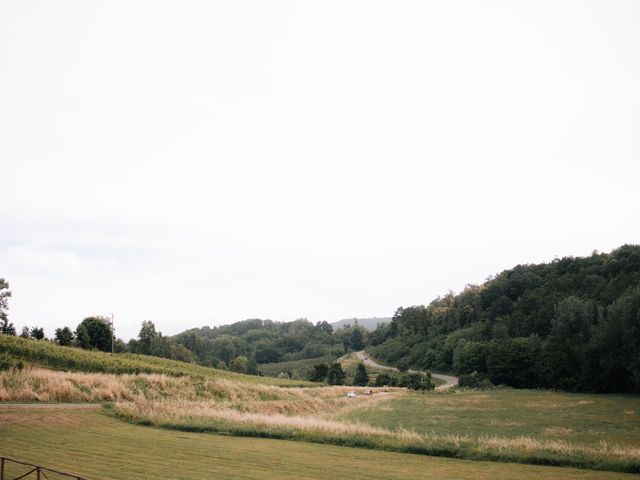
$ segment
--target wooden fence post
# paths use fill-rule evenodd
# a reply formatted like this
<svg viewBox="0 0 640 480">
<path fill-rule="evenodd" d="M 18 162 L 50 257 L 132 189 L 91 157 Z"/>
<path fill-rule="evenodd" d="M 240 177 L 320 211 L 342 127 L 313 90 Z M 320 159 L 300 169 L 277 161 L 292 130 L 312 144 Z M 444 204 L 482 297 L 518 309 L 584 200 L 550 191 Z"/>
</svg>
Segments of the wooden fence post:
<svg viewBox="0 0 640 480">
<path fill-rule="evenodd" d="M 1 458 L 0 461 L 0 480 L 4 480 L 4 474 L 5 458 Z"/>
<path fill-rule="evenodd" d="M 37 476 L 37 480 L 41 480 L 41 472 L 40 467 L 37 467 L 36 470 Z"/>
</svg>

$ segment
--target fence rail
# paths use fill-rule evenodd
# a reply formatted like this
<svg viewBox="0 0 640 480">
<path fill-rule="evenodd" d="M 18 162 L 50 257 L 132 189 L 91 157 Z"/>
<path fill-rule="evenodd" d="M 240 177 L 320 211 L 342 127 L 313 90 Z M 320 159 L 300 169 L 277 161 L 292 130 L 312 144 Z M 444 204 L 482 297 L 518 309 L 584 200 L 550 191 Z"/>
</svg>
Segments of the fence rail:
<svg viewBox="0 0 640 480">
<path fill-rule="evenodd" d="M 37 480 L 53 480 L 46 474 L 55 475 L 59 478 L 61 476 L 66 479 L 81 480 L 89 480 L 85 477 L 83 477 L 76 474 L 65 472 L 19 460 L 9 457 L 0 457 L 0 480 L 14 480 L 31 479 L 35 478 Z M 6 472 L 8 467 L 13 464 L 17 464 L 27 467 L 26 473 L 22 473 L 16 477 L 10 478 Z"/>
</svg>

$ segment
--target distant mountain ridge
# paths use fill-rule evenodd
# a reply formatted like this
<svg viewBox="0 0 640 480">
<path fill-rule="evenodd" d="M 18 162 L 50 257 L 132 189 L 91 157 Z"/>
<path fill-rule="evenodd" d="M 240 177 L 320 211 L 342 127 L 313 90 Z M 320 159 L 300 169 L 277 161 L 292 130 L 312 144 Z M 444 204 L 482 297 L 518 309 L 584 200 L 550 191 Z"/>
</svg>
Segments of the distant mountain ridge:
<svg viewBox="0 0 640 480">
<path fill-rule="evenodd" d="M 331 324 L 335 330 L 342 328 L 348 325 L 354 326 L 356 324 L 362 327 L 368 331 L 372 331 L 375 330 L 378 324 L 385 324 L 391 322 L 391 317 L 374 317 L 370 318 L 357 318 L 343 319 L 338 321 Z"/>
</svg>

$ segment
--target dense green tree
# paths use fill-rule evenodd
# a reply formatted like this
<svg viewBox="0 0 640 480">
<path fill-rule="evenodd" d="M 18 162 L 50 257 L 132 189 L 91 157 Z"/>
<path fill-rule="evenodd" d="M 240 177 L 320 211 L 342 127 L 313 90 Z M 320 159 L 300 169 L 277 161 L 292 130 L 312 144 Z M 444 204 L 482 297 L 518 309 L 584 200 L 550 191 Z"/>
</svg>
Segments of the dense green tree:
<svg viewBox="0 0 640 480">
<path fill-rule="evenodd" d="M 62 328 L 58 328 L 55 330 L 55 334 L 54 338 L 55 342 L 62 346 L 69 346 L 73 344 L 74 337 L 72 330 L 68 327 L 64 327 Z"/>
<path fill-rule="evenodd" d="M 212 344 L 213 353 L 217 359 L 218 358 L 223 361 L 224 361 L 228 366 L 236 355 L 236 349 L 235 345 L 231 336 L 226 335 L 215 339 Z"/>
<path fill-rule="evenodd" d="M 115 353 L 125 353 L 129 352 L 127 345 L 121 338 L 117 338 L 114 343 L 114 349 Z"/>
<path fill-rule="evenodd" d="M 592 328 L 596 320 L 596 310 L 593 302 L 570 296 L 558 303 L 556 316 L 551 323 L 551 331 L 543 345 L 541 356 L 542 373 L 548 385 L 556 388 L 573 391 L 579 389 L 586 382 L 591 380 L 583 378 L 587 357 Z"/>
<path fill-rule="evenodd" d="M 623 391 L 640 392 L 640 285 L 629 289 L 607 309 L 606 316 L 601 319 L 595 327 L 591 346 L 593 355 L 599 359 L 598 365 L 600 370 L 598 377 L 598 390 L 607 391 Z"/>
<path fill-rule="evenodd" d="M 173 356 L 174 354 L 183 358 L 191 358 L 182 349 L 177 347 L 168 338 L 163 336 L 161 332 L 157 331 L 153 321 L 143 321 L 136 341 L 131 343 L 130 347 L 132 352 L 141 354 L 150 355 L 168 358 L 177 358 Z"/>
<path fill-rule="evenodd" d="M 82 348 L 87 349 L 95 349 L 107 352 L 111 351 L 112 333 L 111 327 L 109 321 L 103 317 L 97 316 L 85 318 L 77 327 L 75 335 L 77 345 Z"/>
<path fill-rule="evenodd" d="M 231 370 L 238 373 L 248 374 L 248 369 L 249 361 L 247 357 L 243 356 L 239 356 L 230 361 L 229 367 Z"/>
<path fill-rule="evenodd" d="M 326 380 L 329 385 L 343 385 L 345 381 L 346 375 L 340 363 L 335 361 L 329 368 L 327 374 Z"/>
<path fill-rule="evenodd" d="M 167 358 L 171 358 L 172 346 L 172 342 L 168 338 L 163 336 L 159 331 L 158 335 L 152 339 L 151 346 L 151 350 L 150 355 L 162 357 Z"/>
<path fill-rule="evenodd" d="M 325 321 L 320 321 L 316 323 L 315 327 L 316 329 L 319 333 L 329 335 L 329 336 L 333 334 L 334 332 L 332 325 Z"/>
<path fill-rule="evenodd" d="M 151 321 L 143 321 L 138 335 L 137 344 L 137 353 L 149 355 L 151 354 L 153 341 L 158 337 L 158 333 L 153 322 Z"/>
<path fill-rule="evenodd" d="M 369 382 L 369 376 L 363 363 L 359 363 L 356 368 L 353 384 L 357 386 L 366 386 Z"/>
<path fill-rule="evenodd" d="M 262 345 L 257 348 L 255 352 L 256 360 L 259 363 L 274 363 L 278 362 L 281 358 L 280 353 L 274 348 L 270 347 L 266 345 Z"/>
<path fill-rule="evenodd" d="M 487 359 L 487 369 L 489 379 L 495 384 L 504 384 L 519 388 L 530 388 L 536 386 L 536 362 L 539 355 L 540 342 L 536 336 L 531 338 L 518 338 L 492 342 L 489 349 Z"/>
<path fill-rule="evenodd" d="M 359 327 L 355 327 L 352 332 L 350 336 L 350 347 L 354 350 L 358 351 L 364 349 L 365 345 L 364 344 L 364 335 L 363 330 Z"/>
<path fill-rule="evenodd" d="M 248 374 L 253 375 L 259 375 L 259 373 L 256 360 L 255 355 L 251 355 L 248 360 L 247 371 Z"/>
<path fill-rule="evenodd" d="M 422 373 L 416 372 L 405 372 L 400 375 L 398 382 L 398 387 L 403 387 L 414 390 L 431 390 L 433 387 L 431 383 L 431 376 L 430 371 L 428 377 Z"/>
<path fill-rule="evenodd" d="M 351 337 L 350 335 L 346 335 L 342 337 L 342 342 L 345 354 L 351 351 L 352 346 L 351 341 Z"/>
<path fill-rule="evenodd" d="M 322 382 L 326 380 L 329 369 L 329 367 L 326 363 L 321 363 L 313 366 L 313 367 L 310 371 L 308 376 L 308 380 L 315 382 Z"/>
<path fill-rule="evenodd" d="M 367 334 L 367 338 L 366 343 L 369 345 L 376 346 L 381 344 L 388 338 L 389 334 L 389 324 L 379 324 L 374 331 Z"/>
<path fill-rule="evenodd" d="M 379 387 L 386 386 L 392 386 L 392 376 L 388 373 L 386 373 L 382 372 L 384 373 L 380 373 L 376 376 L 375 385 L 375 386 Z"/>
<path fill-rule="evenodd" d="M 7 311 L 8 309 L 8 300 L 11 296 L 11 292 L 9 289 L 9 285 L 4 279 L 0 278 L 0 334 L 14 335 L 17 333 L 13 324 L 9 322 Z"/>
<path fill-rule="evenodd" d="M 169 342 L 169 349 L 170 355 L 168 356 L 172 359 L 181 361 L 189 363 L 196 363 L 196 358 L 195 354 L 188 349 L 183 345 L 179 343 L 173 342 Z"/>
<path fill-rule="evenodd" d="M 328 345 L 321 343 L 317 341 L 311 340 L 305 346 L 302 351 L 303 358 L 316 358 L 324 356 L 328 354 L 329 349 Z"/>
<path fill-rule="evenodd" d="M 37 340 L 41 340 L 45 338 L 45 336 L 44 329 L 40 327 L 36 326 L 35 326 L 30 330 L 29 335 L 30 337 Z"/>
<path fill-rule="evenodd" d="M 475 371 L 480 372 L 487 372 L 486 360 L 489 344 L 486 342 L 464 341 L 459 342 L 454 352 L 454 358 L 453 362 L 454 371 L 461 373 L 471 372 Z"/>
</svg>

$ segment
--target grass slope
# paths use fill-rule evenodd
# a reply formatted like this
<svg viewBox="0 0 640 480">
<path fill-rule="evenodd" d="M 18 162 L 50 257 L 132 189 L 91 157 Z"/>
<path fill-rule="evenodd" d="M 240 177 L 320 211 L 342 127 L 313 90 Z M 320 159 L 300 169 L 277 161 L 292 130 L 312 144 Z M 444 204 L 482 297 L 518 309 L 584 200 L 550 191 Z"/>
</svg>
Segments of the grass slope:
<svg viewBox="0 0 640 480">
<path fill-rule="evenodd" d="M 0 334 L 0 354 L 7 354 L 16 359 L 53 369 L 103 373 L 124 374 L 154 373 L 175 376 L 189 376 L 212 377 L 246 383 L 277 385 L 282 386 L 314 386 L 312 382 L 296 381 L 274 378 L 265 379 L 256 376 L 244 375 L 231 372 L 173 360 L 150 356 L 131 354 L 112 354 L 96 351 L 90 351 L 69 347 L 62 347 L 46 341 L 39 341 Z"/>
<path fill-rule="evenodd" d="M 332 480 L 338 478 L 354 480 L 385 480 L 431 478 L 446 480 L 486 480 L 500 478 L 515 480 L 593 480 L 634 479 L 638 476 L 606 472 L 591 472 L 577 469 L 469 461 L 311 444 L 266 439 L 242 438 L 169 431 L 126 424 L 94 411 L 64 410 L 46 411 L 34 409 L 0 408 L 0 453 L 45 465 L 82 474 L 94 480 L 177 478 L 184 480 L 199 480 L 203 478 L 223 478 L 233 480 L 303 479 L 314 480 Z M 10 479 L 18 475 L 18 470 L 7 470 Z"/>
</svg>

